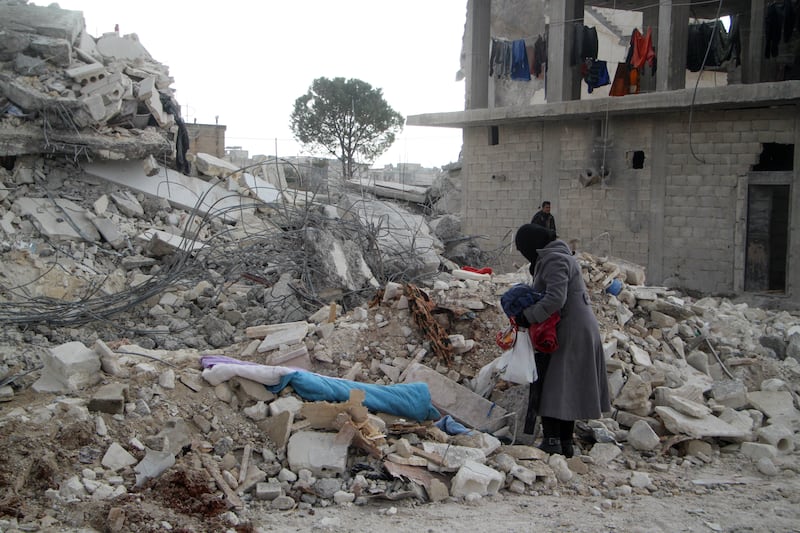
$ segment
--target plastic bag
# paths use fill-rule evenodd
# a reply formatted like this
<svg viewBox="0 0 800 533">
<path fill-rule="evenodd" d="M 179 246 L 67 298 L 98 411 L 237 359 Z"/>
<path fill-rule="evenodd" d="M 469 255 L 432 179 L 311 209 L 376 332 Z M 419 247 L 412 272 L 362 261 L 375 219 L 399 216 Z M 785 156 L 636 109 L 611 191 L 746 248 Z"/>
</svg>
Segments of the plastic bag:
<svg viewBox="0 0 800 533">
<path fill-rule="evenodd" d="M 511 349 L 505 352 L 500 358 L 504 360 L 505 368 L 501 373 L 500 377 L 505 380 L 513 383 L 522 384 L 530 384 L 538 379 L 535 362 L 533 346 L 528 331 L 524 330 L 517 337 L 516 341 Z"/>
</svg>

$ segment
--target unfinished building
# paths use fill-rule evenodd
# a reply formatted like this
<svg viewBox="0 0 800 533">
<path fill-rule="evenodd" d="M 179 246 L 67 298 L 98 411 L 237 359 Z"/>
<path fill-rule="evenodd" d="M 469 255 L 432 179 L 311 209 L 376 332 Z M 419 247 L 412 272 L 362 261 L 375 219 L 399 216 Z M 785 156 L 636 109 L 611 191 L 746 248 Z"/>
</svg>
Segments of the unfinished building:
<svg viewBox="0 0 800 533">
<path fill-rule="evenodd" d="M 800 155 L 794 147 L 800 139 L 800 62 L 798 55 L 800 32 L 791 3 L 742 0 L 726 3 L 552 0 L 548 2 L 469 0 L 461 66 L 466 79 L 465 111 L 409 116 L 409 125 L 463 128 L 463 225 L 465 233 L 487 235 L 486 247 L 494 249 L 513 242 L 513 230 L 529 220 L 543 199 L 551 201 L 561 237 L 595 253 L 611 254 L 646 266 L 648 282 L 716 294 L 744 293 L 794 307 L 800 300 L 800 233 L 800 190 L 797 186 Z M 616 34 L 628 54 L 621 60 L 609 45 Z M 600 46 L 581 46 L 595 34 Z M 517 256 L 511 248 L 504 261 L 510 264 Z M 519 62 L 518 51 L 527 51 L 526 63 Z M 510 61 L 497 61 L 501 50 Z"/>
</svg>

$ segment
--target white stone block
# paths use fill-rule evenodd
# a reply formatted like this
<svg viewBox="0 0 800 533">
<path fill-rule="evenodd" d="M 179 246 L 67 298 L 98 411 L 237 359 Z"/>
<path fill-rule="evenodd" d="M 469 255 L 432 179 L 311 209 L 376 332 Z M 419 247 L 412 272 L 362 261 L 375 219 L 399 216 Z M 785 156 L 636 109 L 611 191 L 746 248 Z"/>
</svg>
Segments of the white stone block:
<svg viewBox="0 0 800 533">
<path fill-rule="evenodd" d="M 496 494 L 503 485 L 505 481 L 505 476 L 501 473 L 485 465 L 469 460 L 467 460 L 452 479 L 451 486 L 451 495 L 457 497 L 464 497 L 472 493 L 477 493 L 483 496 L 492 495 Z"/>
</svg>

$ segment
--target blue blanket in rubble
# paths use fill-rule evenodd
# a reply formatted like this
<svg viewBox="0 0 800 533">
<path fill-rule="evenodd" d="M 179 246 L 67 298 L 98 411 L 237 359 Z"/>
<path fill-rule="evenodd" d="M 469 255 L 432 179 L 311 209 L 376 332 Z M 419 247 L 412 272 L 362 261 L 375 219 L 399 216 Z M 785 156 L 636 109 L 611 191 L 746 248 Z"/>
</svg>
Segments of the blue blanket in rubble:
<svg viewBox="0 0 800 533">
<path fill-rule="evenodd" d="M 310 401 L 321 401 L 344 402 L 348 401 L 351 389 L 359 389 L 365 391 L 364 405 L 371 410 L 395 415 L 418 421 L 437 420 L 442 416 L 432 404 L 430 392 L 427 384 L 421 382 L 387 385 L 368 384 L 325 376 L 301 370 L 283 376 L 278 384 L 266 387 L 273 393 L 279 392 L 289 384 L 302 399 Z"/>
<path fill-rule="evenodd" d="M 518 317 L 524 309 L 538 302 L 544 295 L 542 292 L 536 291 L 526 284 L 516 284 L 506 291 L 501 298 L 501 305 L 505 313 L 510 318 Z"/>
</svg>

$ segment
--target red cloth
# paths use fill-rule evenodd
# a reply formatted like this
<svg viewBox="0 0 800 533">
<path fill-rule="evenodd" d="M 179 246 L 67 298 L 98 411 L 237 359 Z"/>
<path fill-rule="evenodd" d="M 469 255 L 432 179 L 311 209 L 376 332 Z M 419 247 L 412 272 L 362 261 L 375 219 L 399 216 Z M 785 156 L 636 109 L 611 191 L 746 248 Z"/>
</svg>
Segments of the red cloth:
<svg viewBox="0 0 800 533">
<path fill-rule="evenodd" d="M 528 331 L 535 350 L 544 353 L 553 353 L 559 348 L 557 336 L 556 327 L 560 320 L 560 312 L 556 311 L 543 322 L 532 324 Z"/>
<path fill-rule="evenodd" d="M 643 68 L 646 62 L 652 68 L 655 58 L 655 52 L 652 43 L 652 28 L 648 27 L 646 35 L 642 36 L 638 29 L 634 29 L 631 40 L 631 44 L 633 51 L 631 61 L 631 65 L 639 69 Z"/>
<path fill-rule="evenodd" d="M 493 273 L 492 268 L 488 267 L 477 269 L 473 267 L 468 266 L 464 266 L 460 269 L 462 270 L 472 272 L 480 274 L 487 274 L 491 275 Z"/>
</svg>

